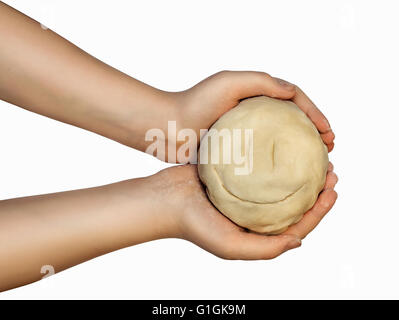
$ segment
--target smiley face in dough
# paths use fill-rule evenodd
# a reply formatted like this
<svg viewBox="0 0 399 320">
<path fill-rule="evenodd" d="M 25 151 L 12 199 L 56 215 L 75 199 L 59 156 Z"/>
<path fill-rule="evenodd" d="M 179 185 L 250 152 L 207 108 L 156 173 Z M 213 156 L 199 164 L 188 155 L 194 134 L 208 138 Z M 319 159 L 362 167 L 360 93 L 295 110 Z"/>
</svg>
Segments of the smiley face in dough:
<svg viewBox="0 0 399 320">
<path fill-rule="evenodd" d="M 222 143 L 222 138 L 217 145 L 209 144 L 209 133 L 203 138 L 200 148 L 200 154 L 207 148 L 210 158 L 218 147 L 218 163 L 202 163 L 200 158 L 198 167 L 199 175 L 206 188 L 209 199 L 219 211 L 238 225 L 260 233 L 271 234 L 277 234 L 282 232 L 290 226 L 300 220 L 304 213 L 312 207 L 324 185 L 328 163 L 328 153 L 319 133 L 309 118 L 292 102 L 262 96 L 243 100 L 239 105 L 223 115 L 211 128 L 219 132 L 228 130 L 233 134 L 233 129 L 240 130 L 251 129 L 253 133 L 253 147 L 251 153 L 246 149 L 242 133 L 241 156 L 245 158 L 246 163 L 252 163 L 252 170 L 247 174 L 237 174 L 237 163 L 224 163 L 224 153 L 234 153 L 234 147 L 235 139 L 230 139 L 230 143 Z M 207 138 L 208 144 L 203 143 Z"/>
</svg>

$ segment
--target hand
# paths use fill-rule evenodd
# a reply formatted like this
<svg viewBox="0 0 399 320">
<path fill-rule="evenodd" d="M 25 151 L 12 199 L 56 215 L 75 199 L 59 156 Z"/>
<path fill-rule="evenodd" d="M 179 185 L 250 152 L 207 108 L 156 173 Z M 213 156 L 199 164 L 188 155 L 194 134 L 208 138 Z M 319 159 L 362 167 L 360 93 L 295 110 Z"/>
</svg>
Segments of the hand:
<svg viewBox="0 0 399 320">
<path fill-rule="evenodd" d="M 221 258 L 228 259 L 256 260 L 274 258 L 286 251 L 300 246 L 302 234 L 311 230 L 314 226 L 316 221 L 330 209 L 335 199 L 331 195 L 327 197 L 323 196 L 322 200 L 331 201 L 326 208 L 319 203 L 320 210 L 310 210 L 300 230 L 290 233 L 274 236 L 268 236 L 252 233 L 238 226 L 223 215 L 210 203 L 198 176 L 196 165 L 184 165 L 169 168 L 160 172 L 153 177 L 158 179 L 159 183 L 165 184 L 165 181 L 169 181 L 168 186 L 163 185 L 163 190 L 168 190 L 167 201 L 173 207 L 171 211 L 175 212 L 174 234 L 178 237 L 190 241 Z M 329 172 L 326 185 L 331 189 L 335 183 L 333 173 Z M 172 208 L 169 204 L 163 207 Z M 328 196 L 330 191 L 325 191 Z"/>
<path fill-rule="evenodd" d="M 199 129 L 207 129 L 222 115 L 229 110 L 237 105 L 242 99 L 255 96 L 264 95 L 276 98 L 291 100 L 301 108 L 313 122 L 319 131 L 324 142 L 327 146 L 329 151 L 333 150 L 335 136 L 331 129 L 327 119 L 308 97 L 304 94 L 302 90 L 296 86 L 278 78 L 274 78 L 267 74 L 262 72 L 242 71 L 223 71 L 213 75 L 199 83 L 193 87 L 185 91 L 177 93 L 178 108 L 177 109 L 181 116 L 180 127 L 195 129 L 199 138 Z"/>
</svg>

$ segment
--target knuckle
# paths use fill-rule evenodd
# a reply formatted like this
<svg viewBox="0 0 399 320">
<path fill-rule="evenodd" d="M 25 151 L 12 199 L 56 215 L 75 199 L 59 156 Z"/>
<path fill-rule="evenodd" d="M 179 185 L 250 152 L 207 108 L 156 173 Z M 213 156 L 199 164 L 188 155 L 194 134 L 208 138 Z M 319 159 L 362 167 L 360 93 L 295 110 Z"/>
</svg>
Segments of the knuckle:
<svg viewBox="0 0 399 320">
<path fill-rule="evenodd" d="M 261 71 L 247 71 L 246 74 L 249 77 L 253 77 L 251 78 L 257 81 L 265 81 L 263 80 L 268 79 L 272 80 L 274 78 L 271 75 L 265 72 Z"/>
<path fill-rule="evenodd" d="M 260 71 L 262 72 L 257 72 L 257 74 L 263 76 L 261 77 L 266 77 L 271 79 L 273 77 L 268 73 L 264 72 Z"/>
<path fill-rule="evenodd" d="M 232 72 L 233 71 L 227 70 L 222 70 L 213 75 L 216 77 L 223 78 L 224 78 L 229 76 Z"/>
</svg>

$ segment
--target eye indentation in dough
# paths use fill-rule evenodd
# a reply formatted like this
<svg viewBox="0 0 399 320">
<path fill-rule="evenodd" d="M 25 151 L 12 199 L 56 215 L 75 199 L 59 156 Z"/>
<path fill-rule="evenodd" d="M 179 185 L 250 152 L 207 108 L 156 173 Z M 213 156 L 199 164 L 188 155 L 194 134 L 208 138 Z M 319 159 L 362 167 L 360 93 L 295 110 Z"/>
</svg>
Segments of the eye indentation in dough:
<svg viewBox="0 0 399 320">
<path fill-rule="evenodd" d="M 264 201 L 260 202 L 256 201 L 251 201 L 244 199 L 243 199 L 238 196 L 234 194 L 228 189 L 226 187 L 219 175 L 215 167 L 213 167 L 214 172 L 222 188 L 230 195 L 239 200 L 247 203 L 262 204 L 275 204 L 280 203 L 287 200 L 292 197 L 302 189 L 306 184 L 307 183 L 305 183 L 291 193 L 290 193 L 281 199 L 276 201 L 270 202 Z"/>
</svg>

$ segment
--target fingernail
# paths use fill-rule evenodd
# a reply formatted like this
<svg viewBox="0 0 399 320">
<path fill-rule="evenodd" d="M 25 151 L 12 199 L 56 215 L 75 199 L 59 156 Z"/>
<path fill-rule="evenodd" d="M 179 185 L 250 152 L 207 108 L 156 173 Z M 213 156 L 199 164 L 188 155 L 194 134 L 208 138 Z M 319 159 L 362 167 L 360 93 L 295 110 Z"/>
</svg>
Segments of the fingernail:
<svg viewBox="0 0 399 320">
<path fill-rule="evenodd" d="M 339 179 L 338 175 L 334 172 L 332 173 L 334 174 L 336 179 L 336 183 L 338 183 Z"/>
<path fill-rule="evenodd" d="M 288 250 L 296 248 L 300 246 L 301 246 L 302 241 L 301 240 L 299 237 L 295 237 L 287 243 L 286 250 Z"/>
<path fill-rule="evenodd" d="M 320 201 L 320 205 L 325 209 L 327 209 L 330 205 L 330 203 L 329 202 L 324 200 L 325 201 Z M 323 191 L 325 192 L 329 190 L 333 190 L 332 188 L 328 188 Z"/>
<path fill-rule="evenodd" d="M 287 87 L 293 87 L 293 84 L 290 83 L 284 80 L 277 78 L 276 77 L 277 82 L 282 86 Z"/>
<path fill-rule="evenodd" d="M 329 207 L 329 203 L 327 202 L 323 202 L 325 201 L 321 202 L 321 206 L 325 209 L 327 209 Z"/>
<path fill-rule="evenodd" d="M 329 121 L 327 119 L 323 119 L 328 128 L 327 129 L 328 131 L 332 131 Z"/>
</svg>

